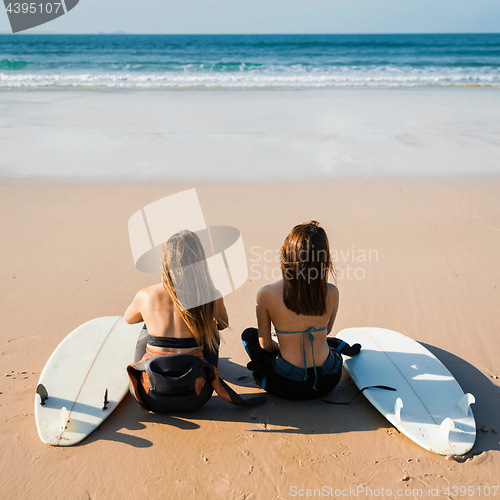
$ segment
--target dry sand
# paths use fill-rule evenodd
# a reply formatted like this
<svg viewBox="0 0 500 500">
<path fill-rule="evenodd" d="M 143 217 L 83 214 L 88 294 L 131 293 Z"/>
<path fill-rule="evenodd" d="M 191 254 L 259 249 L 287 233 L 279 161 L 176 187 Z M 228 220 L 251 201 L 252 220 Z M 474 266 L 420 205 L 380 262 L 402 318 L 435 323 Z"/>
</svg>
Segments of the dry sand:
<svg viewBox="0 0 500 500">
<path fill-rule="evenodd" d="M 494 498 L 492 486 L 499 485 L 500 467 L 500 431 L 499 333 L 500 315 L 500 182 L 499 178 L 459 180 L 397 180 L 374 178 L 322 182 L 250 184 L 58 185 L 13 182 L 0 185 L 0 294 L 2 302 L 0 336 L 0 498 L 5 499 L 256 499 L 289 498 L 331 492 L 331 497 L 385 498 L 389 488 L 393 498 L 429 498 L 429 489 L 439 488 L 439 498 L 461 498 L 450 488 L 473 487 L 476 497 Z M 131 214 L 152 201 L 195 185 L 208 224 L 237 226 L 242 232 L 250 268 L 250 281 L 226 299 L 232 330 L 224 332 L 220 368 L 225 379 L 240 393 L 259 393 L 245 368 L 247 358 L 238 336 L 245 327 L 255 325 L 254 298 L 259 287 L 272 280 L 278 264 L 262 260 L 275 254 L 292 225 L 315 218 L 328 230 L 332 248 L 337 254 L 341 303 L 333 333 L 350 326 L 380 326 L 400 331 L 423 343 L 445 363 L 465 391 L 475 394 L 474 414 L 479 428 L 475 447 L 463 463 L 427 452 L 396 431 L 362 396 L 348 406 L 334 406 L 319 402 L 288 402 L 269 397 L 265 406 L 248 409 L 232 407 L 215 395 L 203 409 L 191 415 L 156 415 L 143 410 L 129 395 L 104 424 L 79 445 L 71 448 L 54 448 L 40 443 L 32 412 L 37 379 L 52 351 L 71 330 L 91 318 L 122 314 L 138 289 L 155 282 L 157 277 L 135 271 L 129 246 L 126 222 Z M 346 374 L 332 397 L 343 399 L 355 392 Z"/>
</svg>

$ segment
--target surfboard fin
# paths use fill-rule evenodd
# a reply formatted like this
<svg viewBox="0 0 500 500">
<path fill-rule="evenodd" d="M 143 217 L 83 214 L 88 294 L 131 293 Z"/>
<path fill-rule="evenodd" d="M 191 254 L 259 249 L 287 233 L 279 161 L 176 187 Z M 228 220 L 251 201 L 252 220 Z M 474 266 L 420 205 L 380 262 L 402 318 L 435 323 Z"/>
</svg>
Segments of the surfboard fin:
<svg viewBox="0 0 500 500">
<path fill-rule="evenodd" d="M 60 414 L 62 424 L 61 426 L 61 430 L 65 430 L 69 421 L 69 414 L 66 408 L 64 407 L 62 407 Z"/>
<path fill-rule="evenodd" d="M 396 400 L 394 407 L 394 412 L 397 420 L 401 420 L 401 410 L 403 407 L 403 403 L 402 399 L 398 397 Z"/>
<path fill-rule="evenodd" d="M 105 411 L 107 408 L 109 403 L 108 396 L 108 389 L 105 390 L 103 406 L 102 410 Z"/>
<path fill-rule="evenodd" d="M 45 405 L 45 401 L 48 399 L 49 399 L 48 393 L 44 385 L 42 384 L 38 384 L 36 392 L 40 397 L 41 399 L 41 403 L 40 401 L 41 406 Z"/>
<path fill-rule="evenodd" d="M 447 441 L 449 440 L 449 434 L 450 430 L 454 428 L 456 426 L 451 418 L 445 418 L 439 427 L 440 433 L 444 436 Z"/>
<path fill-rule="evenodd" d="M 458 404 L 458 408 L 467 416 L 469 413 L 470 405 L 474 403 L 475 403 L 475 398 L 472 394 L 468 393 L 467 393 L 459 400 Z"/>
</svg>

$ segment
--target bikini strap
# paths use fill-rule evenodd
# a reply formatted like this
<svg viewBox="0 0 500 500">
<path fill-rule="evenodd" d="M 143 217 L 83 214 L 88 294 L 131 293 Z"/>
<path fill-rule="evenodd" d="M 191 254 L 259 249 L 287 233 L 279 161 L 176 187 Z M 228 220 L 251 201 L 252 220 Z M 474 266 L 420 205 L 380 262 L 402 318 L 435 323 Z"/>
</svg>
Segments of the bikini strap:
<svg viewBox="0 0 500 500">
<path fill-rule="evenodd" d="M 313 389 L 316 390 L 317 378 L 318 380 L 317 374 L 317 370 L 315 362 L 314 351 L 314 347 L 313 343 L 314 339 L 313 332 L 317 332 L 321 331 L 326 330 L 326 326 L 320 329 L 316 329 L 315 327 L 311 327 L 308 329 L 303 331 L 287 332 L 280 331 L 275 328 L 276 333 L 285 334 L 303 333 L 303 344 L 304 366 L 304 381 L 307 380 L 307 368 L 305 348 L 305 335 L 307 334 L 308 339 L 311 344 L 313 363 L 314 372 L 315 378 Z"/>
<path fill-rule="evenodd" d="M 314 337 L 312 333 L 314 331 L 319 331 L 312 327 L 307 330 L 307 332 L 308 338 L 311 344 L 313 363 L 315 379 L 313 387 L 314 390 L 316 390 L 317 376 L 317 369 L 315 364 L 314 349 L 313 343 L 314 339 Z M 305 353 L 305 347 L 304 342 L 303 343 L 304 353 L 304 358 L 305 380 L 307 377 L 306 356 Z M 304 341 L 305 337 L 305 332 L 303 335 L 303 341 Z"/>
<path fill-rule="evenodd" d="M 321 331 L 326 330 L 327 327 L 325 325 L 325 327 L 318 329 L 311 327 L 309 329 L 301 331 L 297 331 L 289 332 L 281 331 L 276 328 L 275 327 L 275 331 L 276 333 L 285 334 L 291 334 L 302 333 L 304 334 L 313 331 L 317 332 Z"/>
</svg>

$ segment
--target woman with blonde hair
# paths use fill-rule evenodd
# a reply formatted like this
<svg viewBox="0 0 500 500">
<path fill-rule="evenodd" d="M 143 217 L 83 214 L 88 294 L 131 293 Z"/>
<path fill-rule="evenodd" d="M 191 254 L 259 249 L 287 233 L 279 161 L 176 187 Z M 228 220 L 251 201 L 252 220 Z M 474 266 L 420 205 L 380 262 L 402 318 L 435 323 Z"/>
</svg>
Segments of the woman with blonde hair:
<svg viewBox="0 0 500 500">
<path fill-rule="evenodd" d="M 222 296 L 215 288 L 208 269 L 205 253 L 199 237 L 188 229 L 171 236 L 163 248 L 163 265 L 162 282 L 139 291 L 127 309 L 124 316 L 126 322 L 131 324 L 144 321 L 145 324 L 138 341 L 135 358 L 136 363 L 145 355 L 147 346 L 160 348 L 165 352 L 173 352 L 188 354 L 202 346 L 204 359 L 217 367 L 220 339 L 219 330 L 223 330 L 229 326 L 229 320 Z"/>
<path fill-rule="evenodd" d="M 209 400 L 214 390 L 226 401 L 238 405 L 253 405 L 265 403 L 263 396 L 241 398 L 219 377 L 218 364 L 220 338 L 219 331 L 228 327 L 228 317 L 221 294 L 216 289 L 210 275 L 204 250 L 199 237 L 191 231 L 185 230 L 172 236 L 163 247 L 163 264 L 162 283 L 140 290 L 124 314 L 125 320 L 129 323 L 146 322 L 136 346 L 135 362 L 127 367 L 132 393 L 136 400 L 147 409 L 157 412 L 196 411 Z"/>
<path fill-rule="evenodd" d="M 339 293 L 336 286 L 328 282 L 328 278 L 334 271 L 330 256 L 328 237 L 317 221 L 310 221 L 294 227 L 285 240 L 281 252 L 281 265 L 282 279 L 259 290 L 257 295 L 256 310 L 258 329 L 248 328 L 242 334 L 242 341 L 251 360 L 247 367 L 251 370 L 258 385 L 263 389 L 283 399 L 302 400 L 323 397 L 336 386 L 341 377 L 342 361 L 341 353 L 355 355 L 360 352 L 360 344 L 351 346 L 335 338 L 329 338 L 338 309 Z M 271 329 L 274 324 L 278 342 L 273 340 Z"/>
</svg>

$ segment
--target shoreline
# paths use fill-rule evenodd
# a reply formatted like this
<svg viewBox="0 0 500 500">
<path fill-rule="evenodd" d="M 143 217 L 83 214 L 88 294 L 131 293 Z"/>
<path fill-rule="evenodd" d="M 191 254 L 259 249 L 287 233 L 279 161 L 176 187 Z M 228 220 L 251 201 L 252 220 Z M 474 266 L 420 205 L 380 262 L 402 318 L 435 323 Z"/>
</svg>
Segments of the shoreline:
<svg viewBox="0 0 500 500">
<path fill-rule="evenodd" d="M 460 185 L 468 184 L 487 185 L 500 182 L 500 172 L 496 174 L 470 174 L 459 176 L 454 175 L 444 176 L 431 175 L 423 176 L 350 176 L 330 178 L 311 178 L 286 180 L 270 179 L 261 179 L 238 181 L 231 179 L 225 181 L 217 179 L 195 179 L 191 180 L 175 179 L 157 179 L 141 181 L 130 179 L 120 181 L 116 179 L 75 179 L 42 177 L 38 178 L 0 178 L 0 187 L 21 187 L 34 188 L 39 187 L 52 188 L 81 188 L 140 189 L 152 189 L 161 188 L 170 190 L 175 189 L 179 191 L 184 189 L 220 187 L 231 188 L 299 188 L 303 186 L 334 186 L 340 184 L 348 185 L 357 183 L 373 185 L 397 183 L 410 186 L 439 184 Z"/>
<path fill-rule="evenodd" d="M 316 178 L 320 180 L 348 177 L 404 177 L 495 176 L 500 173 L 500 141 L 496 134 L 500 104 L 500 93 L 453 89 L 413 89 L 409 92 L 395 92 L 391 90 L 345 89 L 341 92 L 308 91 L 252 92 L 137 93 L 108 93 L 66 92 L 0 93 L 0 138 L 3 154 L 0 163 L 0 179 L 47 178 L 56 180 L 71 179 L 98 182 L 102 180 L 187 182 L 196 179 L 207 182 L 304 181 Z"/>
<path fill-rule="evenodd" d="M 4 93 L 47 92 L 73 92 L 78 93 L 83 92 L 108 94 L 129 92 L 130 93 L 164 92 L 168 93 L 183 92 L 218 92 L 277 92 L 335 92 L 344 90 L 371 91 L 398 91 L 427 90 L 431 91 L 436 90 L 485 89 L 500 89 L 500 85 L 480 84 L 446 85 L 367 85 L 369 84 L 355 85 L 349 84 L 326 87 L 275 87 L 271 86 L 267 87 L 257 87 L 253 88 L 237 87 L 230 88 L 214 87 L 207 88 L 195 87 L 172 87 L 158 88 L 112 87 L 94 88 L 62 87 L 50 86 L 37 88 L 23 87 L 10 88 L 8 87 L 0 87 L 0 94 Z"/>
</svg>

